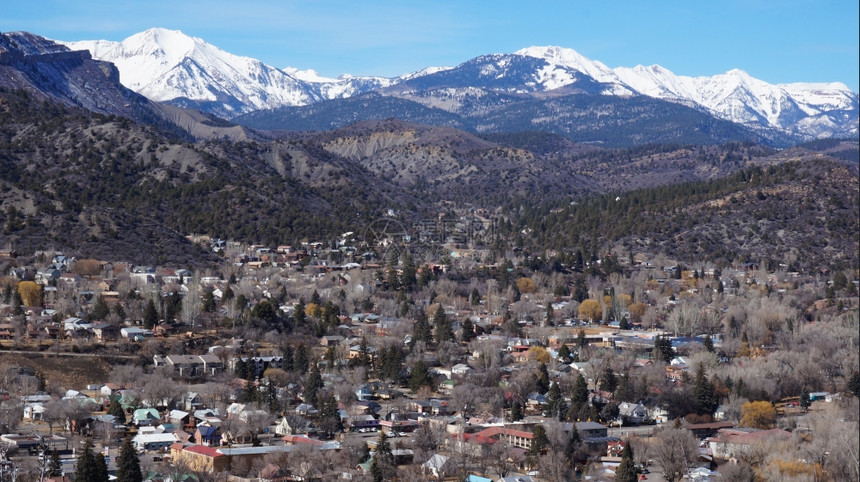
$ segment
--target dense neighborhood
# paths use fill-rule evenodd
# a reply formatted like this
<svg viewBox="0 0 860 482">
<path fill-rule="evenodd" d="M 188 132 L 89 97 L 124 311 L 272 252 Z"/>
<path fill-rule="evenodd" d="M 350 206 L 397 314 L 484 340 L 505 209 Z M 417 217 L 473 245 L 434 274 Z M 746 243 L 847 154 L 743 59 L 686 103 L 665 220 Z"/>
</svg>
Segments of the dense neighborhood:
<svg viewBox="0 0 860 482">
<path fill-rule="evenodd" d="M 392 238 L 378 239 L 363 255 L 347 241 L 272 247 L 248 246 L 204 238 L 194 240 L 224 257 L 220 270 L 131 265 L 118 261 L 78 259 L 50 251 L 23 258 L 10 248 L 0 252 L 4 269 L 0 336 L 4 399 L 0 405 L 4 471 L 28 470 L 50 480 L 68 480 L 80 466 L 81 453 L 103 454 L 110 474 L 120 469 L 117 454 L 124 450 L 138 458 L 144 480 L 379 480 L 560 481 L 582 476 L 594 480 L 711 480 L 790 479 L 849 480 L 857 475 L 857 272 L 801 272 L 749 263 L 719 268 L 704 263 L 685 267 L 676 261 L 639 254 L 586 260 L 580 269 L 512 254 L 501 263 L 485 264 L 481 253 L 447 246 L 442 262 L 417 261 Z M 71 370 L 98 359 L 107 361 L 105 370 Z"/>
</svg>

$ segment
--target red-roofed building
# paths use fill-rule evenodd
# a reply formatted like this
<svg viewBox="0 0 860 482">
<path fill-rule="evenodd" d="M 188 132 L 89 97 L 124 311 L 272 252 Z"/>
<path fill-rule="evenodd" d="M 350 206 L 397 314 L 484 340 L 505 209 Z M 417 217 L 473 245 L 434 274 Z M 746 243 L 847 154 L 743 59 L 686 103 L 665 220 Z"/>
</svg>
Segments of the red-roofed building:
<svg viewBox="0 0 860 482">
<path fill-rule="evenodd" d="M 470 434 L 463 434 L 464 441 L 473 440 L 479 444 L 490 444 L 495 443 L 499 440 L 505 440 L 509 445 L 527 450 L 530 448 L 533 434 L 529 432 L 501 427 L 491 427 L 481 431 Z"/>
<path fill-rule="evenodd" d="M 218 473 L 227 470 L 229 463 L 229 458 L 227 457 L 216 448 L 202 445 L 192 445 L 174 444 L 170 446 L 172 458 L 175 461 L 183 460 L 193 472 Z"/>
</svg>

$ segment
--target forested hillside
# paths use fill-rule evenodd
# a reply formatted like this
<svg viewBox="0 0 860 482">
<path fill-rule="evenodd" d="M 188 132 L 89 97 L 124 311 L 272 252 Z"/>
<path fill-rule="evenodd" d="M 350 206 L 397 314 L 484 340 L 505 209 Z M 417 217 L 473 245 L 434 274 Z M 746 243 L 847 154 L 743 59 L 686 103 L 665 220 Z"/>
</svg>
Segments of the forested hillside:
<svg viewBox="0 0 860 482">
<path fill-rule="evenodd" d="M 333 131 L 258 135 L 248 141 L 213 140 L 192 142 L 121 117 L 93 113 L 37 100 L 22 90 L 0 92 L 0 185 L 0 242 L 23 252 L 49 248 L 72 249 L 86 256 L 120 256 L 136 262 L 204 262 L 211 257 L 185 241 L 186 235 L 195 234 L 273 245 L 297 243 L 305 239 L 333 240 L 346 231 L 359 232 L 389 211 L 405 224 L 480 208 L 500 227 L 494 242 L 497 254 L 516 246 L 537 254 L 547 249 L 583 250 L 593 255 L 615 247 L 722 261 L 769 258 L 778 263 L 857 265 L 857 142 L 821 143 L 779 151 L 749 143 L 713 145 L 647 144 L 624 149 L 608 149 L 573 143 L 558 134 L 527 132 L 478 136 L 449 127 L 434 127 L 391 119 L 361 122 Z"/>
<path fill-rule="evenodd" d="M 782 262 L 789 271 L 826 266 L 842 269 L 857 266 L 860 231 L 858 207 L 858 181 L 856 167 L 826 160 L 812 160 L 749 168 L 716 180 L 679 183 L 624 192 L 617 191 L 567 204 L 548 202 L 535 206 L 525 204 L 510 206 L 511 222 L 501 224 L 511 228 L 506 234 L 517 237 L 519 243 L 531 249 L 548 248 L 571 251 L 571 247 L 579 247 L 595 259 L 614 248 L 623 253 L 646 251 L 667 253 L 682 259 L 710 261 L 722 265 L 737 261 L 765 262 L 773 270 Z M 528 234 L 516 233 L 524 225 Z"/>
</svg>

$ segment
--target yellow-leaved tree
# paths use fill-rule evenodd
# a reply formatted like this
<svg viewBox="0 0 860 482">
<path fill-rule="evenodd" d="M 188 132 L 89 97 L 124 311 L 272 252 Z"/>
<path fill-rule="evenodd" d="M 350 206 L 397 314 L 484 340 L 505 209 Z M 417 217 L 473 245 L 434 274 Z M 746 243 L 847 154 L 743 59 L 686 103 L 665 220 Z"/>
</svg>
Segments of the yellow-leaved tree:
<svg viewBox="0 0 860 482">
<path fill-rule="evenodd" d="M 518 290 L 522 293 L 531 293 L 535 291 L 536 287 L 534 282 L 531 278 L 527 277 L 521 277 L 516 282 Z"/>
<path fill-rule="evenodd" d="M 770 402 L 764 401 L 745 402 L 741 408 L 741 420 L 739 424 L 741 427 L 745 427 L 763 429 L 769 429 L 774 427 L 776 420 L 776 409 Z"/>
<path fill-rule="evenodd" d="M 18 284 L 18 292 L 22 300 L 23 305 L 28 307 L 35 306 L 41 306 L 42 300 L 42 287 L 33 281 L 23 281 Z"/>
<path fill-rule="evenodd" d="M 549 353 L 545 348 L 538 346 L 534 346 L 528 349 L 528 354 L 529 358 L 545 364 L 550 363 L 551 357 Z"/>
<path fill-rule="evenodd" d="M 602 310 L 601 305 L 599 301 L 594 299 L 585 299 L 579 306 L 579 314 L 580 318 L 587 319 L 591 321 L 598 320 L 602 318 Z"/>
</svg>

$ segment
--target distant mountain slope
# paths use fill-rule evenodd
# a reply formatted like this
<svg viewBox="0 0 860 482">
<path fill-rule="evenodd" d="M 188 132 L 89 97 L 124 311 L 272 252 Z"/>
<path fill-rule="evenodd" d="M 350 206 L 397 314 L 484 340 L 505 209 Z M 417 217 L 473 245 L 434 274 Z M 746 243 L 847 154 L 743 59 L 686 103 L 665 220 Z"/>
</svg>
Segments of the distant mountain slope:
<svg viewBox="0 0 860 482">
<path fill-rule="evenodd" d="M 361 120 L 394 118 L 430 125 L 455 127 L 477 133 L 506 133 L 538 130 L 561 135 L 573 142 L 588 143 L 606 147 L 624 147 L 648 143 L 714 144 L 732 141 L 743 141 L 789 145 L 792 138 L 774 131 L 761 132 L 727 121 L 721 120 L 693 108 L 644 96 L 622 98 L 578 93 L 534 96 L 441 87 L 437 89 L 417 92 L 400 91 L 389 95 L 373 92 L 346 99 L 340 99 L 304 106 L 258 111 L 236 117 L 232 121 L 251 128 L 289 130 L 319 130 L 340 128 Z"/>
<path fill-rule="evenodd" d="M 128 260 L 137 263 L 173 262 L 184 263 L 204 262 L 212 256 L 190 245 L 183 236 L 194 233 L 273 244 L 290 243 L 307 236 L 332 235 L 377 218 L 387 206 L 406 204 L 409 196 L 391 192 L 366 171 L 311 144 L 211 141 L 192 144 L 165 137 L 153 129 L 118 117 L 98 115 L 52 103 L 35 101 L 23 91 L 0 90 L 0 242 L 24 253 L 52 247 L 89 256 Z"/>
<path fill-rule="evenodd" d="M 860 259 L 860 211 L 857 167 L 829 160 L 813 159 L 802 161 L 792 161 L 775 165 L 753 166 L 719 179 L 681 183 L 608 194 L 573 204 L 563 204 L 551 201 L 538 206 L 507 206 L 508 212 L 516 213 L 512 225 L 520 229 L 524 226 L 529 235 L 520 237 L 527 248 L 551 246 L 560 250 L 579 245 L 587 252 L 613 248 L 619 253 L 644 251 L 659 252 L 682 259 L 726 265 L 734 260 L 758 261 L 775 271 L 781 262 L 787 271 L 816 270 L 826 266 L 838 269 L 856 268 Z"/>
<path fill-rule="evenodd" d="M 9 89 L 22 89 L 37 97 L 70 106 L 80 107 L 96 113 L 120 115 L 136 120 L 153 124 L 164 124 L 156 106 L 145 97 L 122 86 L 119 81 L 119 71 L 110 63 L 94 60 L 88 51 L 71 51 L 66 47 L 39 36 L 24 32 L 0 33 L 0 86 Z"/>
<path fill-rule="evenodd" d="M 744 233 L 723 253 L 760 259 L 773 253 L 832 265 L 852 260 L 844 243 L 851 243 L 856 222 L 857 165 L 847 157 L 834 166 L 818 159 L 825 155 L 856 152 L 856 142 L 777 150 L 741 143 L 707 146 L 645 145 L 619 151 L 579 145 L 545 133 L 501 134 L 484 138 L 449 127 L 432 127 L 392 119 L 358 122 L 334 131 L 293 133 L 269 139 L 180 141 L 117 116 L 101 115 L 37 98 L 23 89 L 0 89 L 0 243 L 26 253 L 45 248 L 61 249 L 87 256 L 125 259 L 137 263 L 204 263 L 211 257 L 186 241 L 184 235 L 199 234 L 270 245 L 294 243 L 304 239 L 333 240 L 346 231 L 359 231 L 392 209 L 408 226 L 450 212 L 452 207 L 484 208 L 513 231 L 498 239 L 502 248 L 532 228 L 530 247 L 538 251 L 551 247 L 601 249 L 614 243 L 637 243 L 669 254 L 684 253 L 704 258 L 725 233 Z M 765 167 L 742 179 L 730 176 L 752 166 L 801 162 L 803 169 L 775 171 L 787 187 L 759 181 L 758 171 L 770 176 Z M 694 198 L 675 184 L 719 180 L 730 177 L 730 190 L 716 190 L 720 197 Z M 559 219 L 556 210 L 571 207 L 571 201 L 594 208 L 569 213 L 573 218 Z M 637 199 L 620 212 L 609 205 L 615 197 L 626 198 Z M 719 224 L 711 224 L 716 209 L 720 207 Z M 593 194 L 613 193 L 592 202 Z"/>
<path fill-rule="evenodd" d="M 858 95 L 840 83 L 798 83 L 774 85 L 755 79 L 738 69 L 712 76 L 692 77 L 678 76 L 658 65 L 610 68 L 571 49 L 554 46 L 524 48 L 512 54 L 490 54 L 468 60 L 454 68 L 430 68 L 395 78 L 342 76 L 336 79 L 321 77 L 314 72 L 288 68 L 281 70 L 250 58 L 235 56 L 205 42 L 178 32 L 155 28 L 132 36 L 121 42 L 93 41 L 67 42 L 75 49 L 89 49 L 95 58 L 114 62 L 122 73 L 124 85 L 153 99 L 203 110 L 228 118 L 255 110 L 299 106 L 354 96 L 381 89 L 393 95 L 414 100 L 437 98 L 446 91 L 461 96 L 467 91 L 512 94 L 539 94 L 557 91 L 622 98 L 644 96 L 679 103 L 761 132 L 776 145 L 787 137 L 794 141 L 828 137 L 854 137 L 858 135 Z M 427 105 L 459 113 L 460 105 Z M 484 97 L 481 105 L 488 105 L 491 99 L 504 103 L 505 97 Z M 354 120 L 382 117 L 378 113 L 368 112 Z"/>
<path fill-rule="evenodd" d="M 94 113 L 121 116 L 137 122 L 154 126 L 175 136 L 186 138 L 228 138 L 237 140 L 247 138 L 247 132 L 240 126 L 215 119 L 212 115 L 157 103 L 129 89 L 120 83 L 120 73 L 112 63 L 92 59 L 90 52 L 86 50 L 71 50 L 65 46 L 39 36 L 23 32 L 0 33 L 0 87 L 12 90 L 23 90 L 38 99 L 61 104 L 68 107 L 78 107 Z"/>
</svg>

